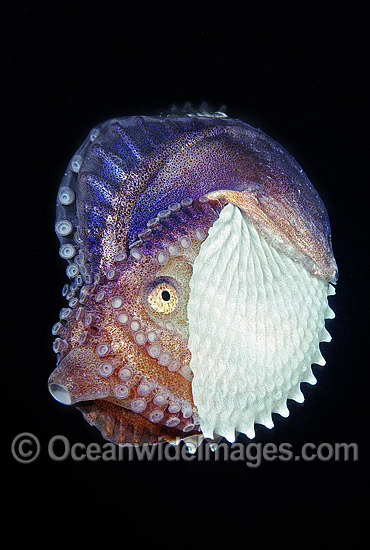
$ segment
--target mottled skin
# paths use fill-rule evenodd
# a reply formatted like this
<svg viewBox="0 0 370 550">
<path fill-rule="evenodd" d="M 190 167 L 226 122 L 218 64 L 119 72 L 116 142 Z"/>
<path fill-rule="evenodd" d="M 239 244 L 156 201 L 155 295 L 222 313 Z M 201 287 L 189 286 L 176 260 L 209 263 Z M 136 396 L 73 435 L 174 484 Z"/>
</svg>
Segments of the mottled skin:
<svg viewBox="0 0 370 550">
<path fill-rule="evenodd" d="M 112 280 L 103 279 L 90 290 L 88 298 L 83 301 L 85 323 L 72 315 L 58 335 L 66 344 L 60 355 L 60 364 L 49 380 L 49 385 L 57 383 L 68 391 L 72 403 L 76 403 L 89 422 L 97 426 L 106 438 L 119 443 L 151 443 L 164 439 L 170 441 L 199 432 L 199 424 L 192 397 L 191 386 L 190 354 L 187 344 L 188 337 L 187 306 L 192 265 L 208 229 L 216 218 L 222 206 L 218 201 L 194 201 L 191 205 L 182 207 L 160 222 L 151 230 L 150 239 L 144 240 L 133 247 L 127 260 L 115 263 L 116 273 Z M 158 288 L 175 293 L 176 303 L 173 311 L 167 312 L 156 311 L 147 298 Z M 122 367 L 131 368 L 132 376 L 126 384 L 131 392 L 126 398 L 117 398 L 114 389 L 123 385 L 118 373 Z M 113 366 L 112 375 L 105 377 L 99 376 L 99 365 L 106 360 Z M 139 415 L 131 410 L 133 400 L 145 398 L 146 408 Z M 170 354 L 172 362 L 168 365 L 165 357 L 153 357 L 153 345 Z M 167 250 L 173 253 L 164 265 L 158 264 L 158 254 Z M 106 342 L 110 349 L 102 358 L 96 354 L 97 346 Z M 151 391 L 144 397 L 140 391 L 143 383 L 151 385 Z M 158 423 L 151 421 L 151 414 L 162 411 L 163 416 Z M 112 307 L 112 299 L 122 296 L 122 305 L 118 308 Z M 117 318 L 123 311 L 129 318 L 124 325 Z M 94 322 L 86 328 L 86 313 L 92 314 Z M 132 331 L 132 322 L 137 322 L 140 329 Z M 158 395 L 163 396 L 163 404 L 155 402 Z M 97 302 L 96 297 L 103 291 L 105 296 Z M 83 334 L 87 334 L 82 345 L 78 344 Z M 137 344 L 138 335 L 142 335 L 142 344 Z"/>
<path fill-rule="evenodd" d="M 199 420 L 192 396 L 187 310 L 192 265 L 208 232 L 223 206 L 229 202 L 237 205 L 272 245 L 304 264 L 311 274 L 328 281 L 336 281 L 336 267 L 331 247 L 330 227 L 325 208 L 308 179 L 292 157 L 265 134 L 239 121 L 224 118 L 194 116 L 188 117 L 131 117 L 105 123 L 99 127 L 100 134 L 91 144 L 88 139 L 78 151 L 83 165 L 73 172 L 73 161 L 61 184 L 76 194 L 76 201 L 58 203 L 57 219 L 70 221 L 76 231 L 75 238 L 60 236 L 61 244 L 73 242 L 77 255 L 68 261 L 78 266 L 79 272 L 67 293 L 69 308 L 61 311 L 61 321 L 52 329 L 57 338 L 54 348 L 58 355 L 58 366 L 49 379 L 50 392 L 58 399 L 57 390 L 62 392 L 62 402 L 74 404 L 82 411 L 88 421 L 100 429 L 104 437 L 117 443 L 153 443 L 163 439 L 171 441 L 199 432 Z"/>
</svg>

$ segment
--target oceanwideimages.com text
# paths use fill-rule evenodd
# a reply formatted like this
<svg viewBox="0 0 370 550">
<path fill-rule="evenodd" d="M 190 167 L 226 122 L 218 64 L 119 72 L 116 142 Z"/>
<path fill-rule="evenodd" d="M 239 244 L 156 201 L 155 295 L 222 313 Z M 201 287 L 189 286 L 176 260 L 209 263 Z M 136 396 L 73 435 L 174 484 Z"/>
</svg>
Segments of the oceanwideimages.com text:
<svg viewBox="0 0 370 550">
<path fill-rule="evenodd" d="M 118 446 L 110 442 L 99 444 L 94 442 L 87 444 L 76 442 L 72 443 L 63 435 L 55 435 L 47 443 L 45 450 L 51 461 L 58 462 L 69 460 L 77 462 L 87 461 L 92 462 L 156 461 L 233 461 L 243 461 L 249 468 L 257 468 L 263 463 L 301 461 L 305 462 L 358 461 L 359 452 L 357 443 L 328 443 L 324 442 L 317 444 L 310 442 L 304 443 L 298 450 L 289 442 L 277 444 L 273 443 L 250 442 L 246 444 L 237 442 L 233 444 L 222 442 L 216 445 L 204 441 L 198 447 L 196 442 L 189 441 L 185 443 L 179 441 L 174 445 L 169 444 L 134 446 L 128 445 Z M 14 437 L 11 447 L 12 456 L 17 462 L 25 464 L 34 462 L 40 456 L 41 446 L 39 439 L 33 433 L 25 432 Z"/>
</svg>

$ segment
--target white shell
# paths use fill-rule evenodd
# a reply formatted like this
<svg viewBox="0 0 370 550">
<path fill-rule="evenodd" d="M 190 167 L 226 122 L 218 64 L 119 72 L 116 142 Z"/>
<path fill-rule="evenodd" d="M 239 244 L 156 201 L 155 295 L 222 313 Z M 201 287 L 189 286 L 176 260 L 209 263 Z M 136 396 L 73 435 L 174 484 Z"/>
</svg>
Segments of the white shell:
<svg viewBox="0 0 370 550">
<path fill-rule="evenodd" d="M 190 365 L 194 375 L 192 386 L 194 401 L 200 417 L 200 426 L 205 439 L 220 435 L 233 442 L 240 431 L 253 439 L 255 422 L 273 428 L 272 411 L 287 417 L 289 413 L 286 405 L 287 399 L 305 400 L 299 386 L 303 382 L 316 383 L 311 370 L 311 363 L 326 364 L 319 350 L 319 341 L 328 341 L 330 336 L 325 328 L 325 319 L 332 315 L 326 297 L 334 292 L 331 285 L 309 274 L 302 264 L 289 258 L 268 244 L 236 206 L 227 204 L 210 230 L 194 263 L 188 306 L 189 332 L 189 347 L 192 357 Z"/>
</svg>

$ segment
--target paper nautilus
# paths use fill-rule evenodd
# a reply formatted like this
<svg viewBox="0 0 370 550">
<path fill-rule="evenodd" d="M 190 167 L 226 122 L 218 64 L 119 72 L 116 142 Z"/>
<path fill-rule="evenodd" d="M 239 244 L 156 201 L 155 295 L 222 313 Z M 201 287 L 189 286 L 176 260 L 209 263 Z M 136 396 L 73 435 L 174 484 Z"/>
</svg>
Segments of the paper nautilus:
<svg viewBox="0 0 370 550">
<path fill-rule="evenodd" d="M 189 110 L 158 116 L 131 116 L 109 120 L 94 128 L 70 162 L 59 188 L 55 229 L 60 241 L 60 256 L 66 260 L 69 282 L 62 290 L 68 303 L 60 312 L 60 318 L 53 328 L 57 367 L 48 380 L 49 391 L 60 403 L 77 406 L 89 423 L 96 426 L 107 440 L 120 444 L 173 442 L 196 436 L 211 440 L 224 437 L 232 443 L 240 432 L 253 439 L 256 422 L 272 428 L 272 413 L 288 416 L 287 400 L 304 401 L 300 383 L 316 383 L 310 366 L 326 364 L 320 352 L 319 343 L 331 341 L 324 320 L 335 316 L 328 303 L 337 275 L 327 212 L 316 190 L 292 156 L 265 133 L 219 112 Z"/>
</svg>

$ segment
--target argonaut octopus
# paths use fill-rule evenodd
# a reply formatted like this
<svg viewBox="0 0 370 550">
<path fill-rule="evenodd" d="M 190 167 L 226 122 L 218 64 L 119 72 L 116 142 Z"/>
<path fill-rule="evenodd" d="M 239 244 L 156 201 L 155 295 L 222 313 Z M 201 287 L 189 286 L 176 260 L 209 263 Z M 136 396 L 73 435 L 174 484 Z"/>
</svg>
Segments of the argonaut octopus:
<svg viewBox="0 0 370 550">
<path fill-rule="evenodd" d="M 301 382 L 316 383 L 311 364 L 325 365 L 318 344 L 331 341 L 324 320 L 335 316 L 327 302 L 337 280 L 337 268 L 332 249 L 330 224 L 324 204 L 302 169 L 286 150 L 260 130 L 217 111 L 203 110 L 179 110 L 157 116 L 130 116 L 108 120 L 94 128 L 69 163 L 58 191 L 55 229 L 60 241 L 59 255 L 66 260 L 69 283 L 62 288 L 69 307 L 63 307 L 53 330 L 57 366 L 47 382 L 51 395 L 62 404 L 77 406 L 89 423 L 97 427 L 105 439 L 120 444 L 176 442 L 190 438 L 234 441 L 240 432 L 253 439 L 256 422 L 273 428 L 272 412 L 288 417 L 287 399 L 303 402 Z"/>
</svg>

